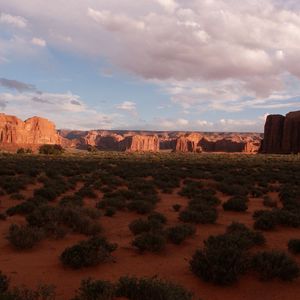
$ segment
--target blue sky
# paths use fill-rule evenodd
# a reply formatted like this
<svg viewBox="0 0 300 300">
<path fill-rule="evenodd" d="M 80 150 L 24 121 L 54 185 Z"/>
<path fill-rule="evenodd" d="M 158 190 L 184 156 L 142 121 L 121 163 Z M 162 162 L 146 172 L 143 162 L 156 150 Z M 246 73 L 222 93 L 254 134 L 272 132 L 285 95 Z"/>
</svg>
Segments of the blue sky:
<svg viewBox="0 0 300 300">
<path fill-rule="evenodd" d="M 266 115 L 273 113 L 285 114 L 290 111 L 300 109 L 299 67 L 300 51 L 300 10 L 296 1 L 259 0 L 143 0 L 139 1 L 129 0 L 76 0 L 70 1 L 54 0 L 48 3 L 41 0 L 0 0 L 0 111 L 16 115 L 23 119 L 37 115 L 53 120 L 58 128 L 81 129 L 134 129 L 167 130 L 230 131 L 262 131 Z"/>
</svg>

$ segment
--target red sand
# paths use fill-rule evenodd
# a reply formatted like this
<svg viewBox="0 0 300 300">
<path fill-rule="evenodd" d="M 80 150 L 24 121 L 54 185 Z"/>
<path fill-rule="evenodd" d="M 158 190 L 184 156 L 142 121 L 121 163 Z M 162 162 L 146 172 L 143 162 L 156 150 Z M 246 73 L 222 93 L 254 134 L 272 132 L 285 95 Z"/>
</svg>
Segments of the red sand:
<svg viewBox="0 0 300 300">
<path fill-rule="evenodd" d="M 59 258 L 61 251 L 86 237 L 79 235 L 69 235 L 62 240 L 46 240 L 32 250 L 19 252 L 12 249 L 5 238 L 9 225 L 13 223 L 21 223 L 25 220 L 21 217 L 11 217 L 6 221 L 0 221 L 0 270 L 11 277 L 11 285 L 24 285 L 33 288 L 39 283 L 53 284 L 57 287 L 58 299 L 69 299 L 74 295 L 74 291 L 78 288 L 82 279 L 88 277 L 99 279 L 117 280 L 121 275 L 153 276 L 155 275 L 179 283 L 194 292 L 196 296 L 204 300 L 252 300 L 256 299 L 273 300 L 295 300 L 300 299 L 300 278 L 292 283 L 276 281 L 261 282 L 252 275 L 242 276 L 238 283 L 229 287 L 221 287 L 206 283 L 196 277 L 190 272 L 188 263 L 196 248 L 201 247 L 204 241 L 209 235 L 223 233 L 227 225 L 234 221 L 239 221 L 249 226 L 253 225 L 252 213 L 257 209 L 263 208 L 262 199 L 251 198 L 249 204 L 249 210 L 245 213 L 224 212 L 220 206 L 219 211 L 219 217 L 216 225 L 197 225 L 197 235 L 178 246 L 168 244 L 165 251 L 160 254 L 154 254 L 148 253 L 140 254 L 131 247 L 133 237 L 128 228 L 128 224 L 133 220 L 142 216 L 133 213 L 125 212 L 118 212 L 113 218 L 101 217 L 101 223 L 104 228 L 104 233 L 110 241 L 118 243 L 119 247 L 113 254 L 115 261 L 95 267 L 75 271 L 64 267 L 60 263 Z M 287 243 L 289 239 L 299 237 L 299 229 L 291 229 L 281 228 L 275 231 L 264 233 L 267 241 L 266 249 L 278 249 L 287 250 Z M 157 211 L 164 213 L 169 220 L 168 225 L 172 225 L 178 222 L 177 218 L 178 214 L 171 209 L 173 204 L 180 204 L 184 207 L 189 200 L 178 195 L 177 190 L 172 194 L 160 194 L 162 200 L 157 206 Z M 9 199 L 4 195 L 0 199 L 1 212 L 4 208 L 15 205 L 18 201 Z M 219 193 L 223 201 L 228 199 Z M 294 257 L 300 265 L 300 258 Z M 92 205 L 92 200 L 88 200 L 88 205 Z M 272 194 L 275 199 L 278 195 Z M 31 192 L 27 190 L 26 195 Z"/>
</svg>

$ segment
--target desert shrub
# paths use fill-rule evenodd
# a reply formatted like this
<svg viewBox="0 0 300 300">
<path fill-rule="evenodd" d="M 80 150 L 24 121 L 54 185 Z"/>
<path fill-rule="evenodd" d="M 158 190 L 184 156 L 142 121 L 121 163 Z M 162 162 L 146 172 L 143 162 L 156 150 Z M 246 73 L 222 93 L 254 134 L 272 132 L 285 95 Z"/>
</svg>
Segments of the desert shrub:
<svg viewBox="0 0 300 300">
<path fill-rule="evenodd" d="M 256 211 L 253 216 L 255 220 L 254 227 L 255 229 L 264 230 L 270 230 L 274 229 L 278 222 L 277 219 L 277 214 L 272 211 Z"/>
<path fill-rule="evenodd" d="M 1 295 L 1 294 L 7 291 L 9 286 L 9 278 L 4 274 L 0 271 L 0 297 Z"/>
<path fill-rule="evenodd" d="M 147 214 L 151 212 L 153 210 L 154 206 L 151 202 L 149 202 L 142 200 L 136 200 L 128 203 L 127 208 L 131 211 L 135 211 L 140 214 Z"/>
<path fill-rule="evenodd" d="M 112 217 L 116 214 L 116 209 L 113 207 L 108 207 L 107 209 L 106 207 L 105 216 Z"/>
<path fill-rule="evenodd" d="M 80 288 L 76 291 L 76 296 L 71 300 L 112 300 L 114 296 L 115 292 L 115 286 L 111 283 L 107 281 L 97 280 L 93 280 L 89 278 L 87 279 L 83 280 L 82 279 Z"/>
<path fill-rule="evenodd" d="M 27 226 L 19 226 L 15 224 L 14 224 L 10 226 L 9 231 L 7 237 L 8 241 L 18 250 L 29 249 L 33 248 L 43 237 L 43 231 L 40 229 Z"/>
<path fill-rule="evenodd" d="M 192 272 L 197 276 L 207 281 L 222 285 L 228 285 L 237 281 L 238 277 L 246 271 L 248 267 L 248 262 L 244 250 L 236 242 L 237 240 L 230 235 L 226 235 L 213 236 L 209 237 L 204 243 L 204 248 L 201 250 L 197 250 L 190 261 L 190 267 Z"/>
<path fill-rule="evenodd" d="M 52 145 L 46 144 L 41 146 L 40 145 L 39 152 L 40 154 L 51 155 L 58 155 L 63 153 L 64 151 L 64 150 L 61 145 Z"/>
<path fill-rule="evenodd" d="M 282 208 L 284 209 L 277 210 L 277 220 L 278 224 L 285 226 L 292 227 L 296 228 L 300 226 L 300 212 L 297 212 L 297 210 L 290 210 L 286 209 Z"/>
<path fill-rule="evenodd" d="M 190 180 L 185 180 L 184 182 L 185 186 L 183 187 L 179 193 L 179 195 L 189 198 L 191 198 L 195 196 L 200 193 L 201 189 L 203 188 L 203 184 L 200 182 L 198 182 Z"/>
<path fill-rule="evenodd" d="M 263 200 L 263 204 L 265 207 L 276 208 L 277 206 L 277 201 L 270 199 L 272 198 L 268 196 L 264 196 Z"/>
<path fill-rule="evenodd" d="M 49 201 L 53 201 L 59 194 L 54 188 L 50 187 L 43 187 L 34 191 L 34 196 L 37 197 L 41 197 Z"/>
<path fill-rule="evenodd" d="M 95 192 L 91 186 L 85 186 L 81 188 L 76 194 L 76 195 L 81 197 L 84 198 L 84 197 L 91 198 L 96 198 L 97 196 Z"/>
<path fill-rule="evenodd" d="M 154 252 L 158 252 L 164 249 L 166 242 L 165 238 L 162 234 L 148 232 L 144 233 L 143 233 L 135 238 L 132 243 L 132 245 L 142 252 L 147 251 Z"/>
<path fill-rule="evenodd" d="M 36 206 L 34 202 L 32 201 L 27 201 L 22 203 L 21 203 L 15 206 L 11 207 L 6 210 L 6 214 L 9 216 L 18 215 L 16 214 L 25 215 L 29 213 L 33 210 L 34 210 Z"/>
<path fill-rule="evenodd" d="M 55 287 L 52 285 L 43 284 L 38 286 L 35 290 L 32 290 L 28 288 L 23 286 L 21 287 L 16 287 L 6 292 L 2 295 L 0 295 L 0 299 L 7 300 L 56 300 L 56 296 Z"/>
<path fill-rule="evenodd" d="M 285 281 L 291 281 L 299 276 L 299 268 L 296 262 L 284 253 L 285 252 L 276 251 L 264 251 L 257 254 L 253 256 L 252 261 L 252 266 L 253 270 L 257 272 L 261 280 L 270 280 L 274 278 L 278 278 Z"/>
<path fill-rule="evenodd" d="M 17 149 L 16 153 L 19 154 L 31 154 L 33 151 L 31 149 L 27 148 L 28 149 L 24 148 L 21 148 Z"/>
<path fill-rule="evenodd" d="M 121 297 L 127 298 L 130 300 L 168 300 L 192 300 L 192 294 L 179 285 L 166 281 L 161 280 L 157 278 L 143 278 L 139 279 L 135 277 L 126 277 L 128 276 L 119 278 L 116 290 L 116 296 Z"/>
<path fill-rule="evenodd" d="M 265 244 L 265 238 L 262 234 L 262 233 L 258 231 L 254 231 L 246 227 L 245 225 L 241 223 L 233 222 L 232 224 L 227 227 L 226 234 L 231 236 L 234 240 L 235 237 L 237 245 L 243 249 L 248 249 L 255 245 L 261 245 Z"/>
<path fill-rule="evenodd" d="M 181 205 L 179 204 L 175 204 L 172 206 L 174 211 L 177 212 L 179 212 L 181 208 Z"/>
<path fill-rule="evenodd" d="M 187 238 L 195 234 L 196 230 L 195 226 L 193 226 L 189 224 L 181 224 L 183 225 L 178 225 L 167 229 L 167 236 L 170 241 L 175 244 L 180 244 Z"/>
<path fill-rule="evenodd" d="M 60 200 L 59 205 L 64 206 L 78 206 L 82 207 L 84 203 L 83 200 L 83 198 L 78 195 L 74 195 L 72 196 L 65 196 Z"/>
<path fill-rule="evenodd" d="M 166 224 L 167 222 L 167 218 L 162 214 L 158 212 L 155 212 L 151 213 L 148 217 L 148 221 L 156 221 L 161 223 L 162 224 Z"/>
<path fill-rule="evenodd" d="M 112 244 L 108 242 L 105 238 L 101 237 L 94 237 L 88 240 L 83 241 L 71 247 L 66 248 L 60 256 L 61 262 L 65 265 L 75 269 L 80 269 L 78 268 L 93 266 L 97 265 L 102 262 L 107 261 L 111 257 L 111 253 L 116 250 L 117 246 L 116 244 Z"/>
<path fill-rule="evenodd" d="M 291 239 L 288 243 L 288 247 L 289 251 L 293 253 L 294 254 L 299 254 L 300 252 L 300 239 Z"/>
<path fill-rule="evenodd" d="M 245 197 L 236 196 L 231 198 L 224 203 L 223 204 L 223 209 L 226 211 L 232 211 L 243 212 L 247 210 L 248 208 L 247 201 Z"/>
<path fill-rule="evenodd" d="M 218 185 L 218 189 L 223 193 L 225 194 L 235 196 L 233 195 L 240 196 L 246 196 L 248 193 L 248 188 L 244 185 L 237 184 L 233 184 L 230 182 L 223 182 Z"/>
<path fill-rule="evenodd" d="M 142 233 L 149 232 L 159 232 L 162 230 L 163 226 L 163 224 L 159 221 L 155 219 L 146 220 L 140 219 L 138 219 L 133 221 L 129 224 L 129 228 L 131 232 L 135 235 L 138 235 Z"/>
<path fill-rule="evenodd" d="M 184 210 L 180 212 L 179 217 L 180 220 L 184 222 L 188 222 L 198 224 L 212 224 L 216 222 L 218 216 L 217 211 L 215 208 L 207 206 L 203 206 L 201 207 L 196 208 L 198 209 L 189 208 Z"/>
</svg>

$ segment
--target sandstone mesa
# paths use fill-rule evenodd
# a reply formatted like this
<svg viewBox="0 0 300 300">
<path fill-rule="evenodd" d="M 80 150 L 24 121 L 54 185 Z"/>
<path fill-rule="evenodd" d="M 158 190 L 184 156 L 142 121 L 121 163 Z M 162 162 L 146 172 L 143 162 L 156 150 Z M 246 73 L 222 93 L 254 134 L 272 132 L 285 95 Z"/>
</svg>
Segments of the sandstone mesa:
<svg viewBox="0 0 300 300">
<path fill-rule="evenodd" d="M 66 148 L 88 149 L 90 146 L 103 151 L 155 152 L 163 151 L 186 152 L 216 152 L 247 153 L 251 154 L 260 152 L 265 153 L 300 153 L 300 111 L 288 113 L 285 117 L 280 115 L 268 115 L 266 122 L 264 135 L 259 133 L 213 133 L 162 131 L 155 132 L 147 131 L 103 130 L 92 130 L 88 131 L 72 130 L 57 130 L 54 123 L 46 119 L 38 117 L 33 117 L 23 121 L 16 117 L 0 113 L 0 148 L 5 150 L 14 151 L 22 147 L 37 150 L 40 145 L 47 144 L 59 144 Z"/>
</svg>

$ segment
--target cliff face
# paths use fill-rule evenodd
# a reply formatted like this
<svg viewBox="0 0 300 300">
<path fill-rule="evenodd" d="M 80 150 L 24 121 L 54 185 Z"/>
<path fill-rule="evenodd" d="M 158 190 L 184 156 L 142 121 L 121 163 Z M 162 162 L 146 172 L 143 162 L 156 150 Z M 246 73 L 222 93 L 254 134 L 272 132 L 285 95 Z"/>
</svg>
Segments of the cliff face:
<svg viewBox="0 0 300 300">
<path fill-rule="evenodd" d="M 9 116 L 4 114 L 0 114 L 0 143 L 1 147 L 6 145 L 11 147 L 14 146 L 30 146 L 46 144 L 61 144 L 62 139 L 57 133 L 54 124 L 46 119 L 35 117 L 23 121 L 14 116 Z"/>
<path fill-rule="evenodd" d="M 182 136 L 177 139 L 177 141 L 175 151 L 180 152 L 202 152 L 202 149 L 199 143 L 202 137 L 200 134 L 193 133 L 186 136 Z"/>
<path fill-rule="evenodd" d="M 291 112 L 287 114 L 285 120 L 283 129 L 282 148 L 282 152 L 285 153 L 299 153 L 300 151 L 300 111 L 296 111 L 298 112 Z"/>
<path fill-rule="evenodd" d="M 150 136 L 142 135 L 132 135 L 134 136 L 129 136 L 127 137 L 119 143 L 119 150 L 122 151 L 128 151 L 133 152 L 142 151 L 158 152 L 159 150 L 159 139 L 157 135 Z"/>
<path fill-rule="evenodd" d="M 283 153 L 287 154 L 292 153 L 300 153 L 300 111 L 288 113 L 285 117 L 280 115 L 268 115 L 265 125 L 264 138 L 262 146 L 261 152 L 266 153 L 273 154 L 271 153 L 278 154 Z"/>
<path fill-rule="evenodd" d="M 266 120 L 264 131 L 263 152 L 266 153 L 281 153 L 282 151 L 283 127 L 284 128 L 285 117 L 280 115 L 269 115 Z"/>
</svg>

